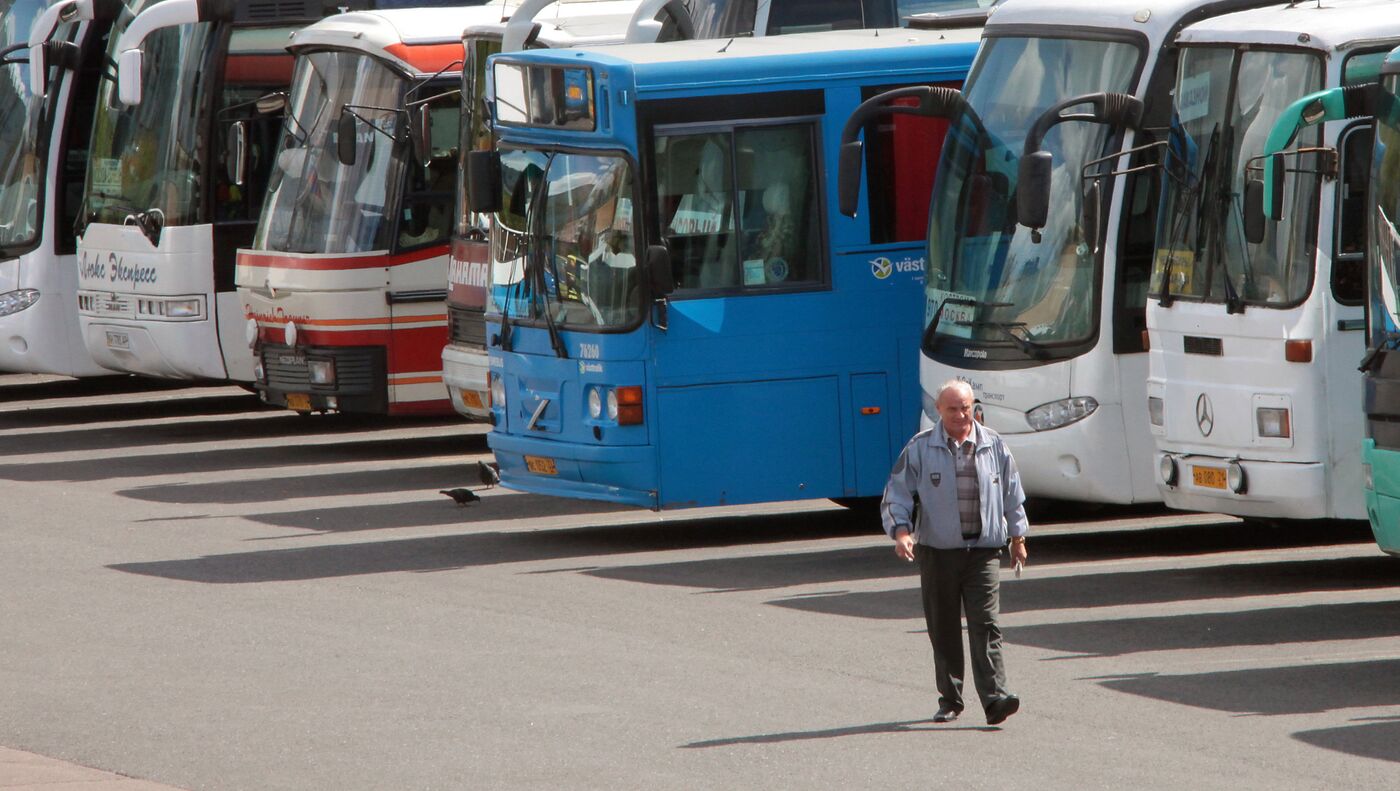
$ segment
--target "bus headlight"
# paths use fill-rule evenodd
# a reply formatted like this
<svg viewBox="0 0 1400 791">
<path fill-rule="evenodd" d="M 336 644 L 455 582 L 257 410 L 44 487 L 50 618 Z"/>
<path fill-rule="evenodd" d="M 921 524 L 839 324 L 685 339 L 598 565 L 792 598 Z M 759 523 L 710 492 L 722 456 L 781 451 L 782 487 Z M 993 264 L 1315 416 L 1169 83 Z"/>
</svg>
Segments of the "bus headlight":
<svg viewBox="0 0 1400 791">
<path fill-rule="evenodd" d="M 1256 423 L 1259 437 L 1286 438 L 1291 437 L 1291 425 L 1289 409 L 1285 408 L 1260 407 L 1256 409 Z"/>
<path fill-rule="evenodd" d="M 1247 489 L 1247 478 L 1241 464 L 1237 461 L 1231 461 L 1227 464 L 1226 473 L 1226 482 L 1231 491 L 1237 494 L 1244 494 Z"/>
<path fill-rule="evenodd" d="M 0 294 L 0 316 L 8 316 L 22 311 L 35 304 L 40 297 L 40 292 L 35 289 L 21 289 Z"/>
<path fill-rule="evenodd" d="M 617 391 L 610 388 L 607 395 L 607 411 L 608 421 L 617 422 L 619 411 L 619 405 Z"/>
<path fill-rule="evenodd" d="M 1091 397 L 1084 396 L 1055 401 L 1037 407 L 1027 412 L 1027 420 L 1031 427 L 1037 431 L 1056 429 L 1084 419 L 1093 413 L 1098 407 L 1097 401 Z"/>
<path fill-rule="evenodd" d="M 1178 466 L 1175 458 L 1169 455 L 1163 455 L 1160 460 L 1159 465 L 1159 473 L 1164 484 L 1168 486 L 1176 486 L 1178 475 Z"/>
<path fill-rule="evenodd" d="M 1154 396 L 1149 396 L 1148 401 L 1148 410 L 1150 422 L 1152 425 L 1160 427 L 1164 425 L 1164 402 L 1162 398 Z"/>
<path fill-rule="evenodd" d="M 1372 467 L 1369 463 L 1363 463 L 1362 467 L 1364 488 L 1370 491 L 1374 491 L 1374 485 Z"/>
<path fill-rule="evenodd" d="M 255 361 L 253 369 L 253 374 L 256 382 L 265 382 L 265 369 L 262 361 L 260 359 Z"/>
<path fill-rule="evenodd" d="M 597 420 L 601 418 L 602 412 L 602 398 L 598 388 L 590 388 L 588 395 L 588 412 L 591 419 Z"/>
<path fill-rule="evenodd" d="M 256 318 L 249 318 L 245 326 L 245 339 L 249 348 L 254 348 L 258 339 L 259 331 L 259 326 Z"/>
<path fill-rule="evenodd" d="M 506 405 L 506 392 L 502 376 L 498 373 L 492 372 L 489 376 L 489 389 L 491 401 L 490 406 L 494 408 L 505 409 Z"/>
<path fill-rule="evenodd" d="M 335 364 L 333 360 L 325 360 L 309 359 L 307 363 L 310 382 L 317 385 L 334 385 L 336 380 Z"/>
</svg>

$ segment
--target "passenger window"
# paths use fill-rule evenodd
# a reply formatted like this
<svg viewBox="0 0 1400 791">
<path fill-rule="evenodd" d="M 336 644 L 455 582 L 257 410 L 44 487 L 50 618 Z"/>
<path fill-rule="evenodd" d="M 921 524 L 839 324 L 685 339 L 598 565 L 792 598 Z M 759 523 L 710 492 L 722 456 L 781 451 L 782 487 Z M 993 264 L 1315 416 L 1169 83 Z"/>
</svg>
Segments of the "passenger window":
<svg viewBox="0 0 1400 791">
<path fill-rule="evenodd" d="M 1341 155 L 1341 175 L 1338 182 L 1338 205 L 1332 275 L 1332 286 L 1334 297 L 1340 303 L 1352 305 L 1361 304 L 1365 293 L 1365 255 L 1367 200 L 1371 157 L 1374 135 L 1374 124 L 1357 125 L 1346 131 L 1339 147 Z"/>
<path fill-rule="evenodd" d="M 767 35 L 865 28 L 861 0 L 804 0 L 800 2 L 780 2 L 772 3 L 767 28 Z"/>
<path fill-rule="evenodd" d="M 811 124 L 786 124 L 695 134 L 659 135 L 656 143 L 657 201 L 661 219 L 661 233 L 671 251 L 676 283 L 679 289 L 770 289 L 812 284 L 822 280 L 820 215 L 817 210 L 813 132 Z"/>
</svg>

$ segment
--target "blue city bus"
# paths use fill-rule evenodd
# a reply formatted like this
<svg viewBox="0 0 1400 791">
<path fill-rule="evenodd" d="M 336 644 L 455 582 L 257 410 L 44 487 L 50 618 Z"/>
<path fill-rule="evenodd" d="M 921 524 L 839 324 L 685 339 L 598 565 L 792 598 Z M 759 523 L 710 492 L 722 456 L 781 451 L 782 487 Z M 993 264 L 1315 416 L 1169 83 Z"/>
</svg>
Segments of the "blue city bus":
<svg viewBox="0 0 1400 791">
<path fill-rule="evenodd" d="M 899 86 L 960 86 L 977 49 L 979 27 L 850 31 L 610 47 L 596 52 L 540 50 L 493 56 L 495 150 L 468 154 L 468 199 L 472 210 L 494 212 L 488 284 L 487 329 L 492 430 L 488 436 L 505 486 L 522 491 L 625 503 L 661 509 L 821 498 L 856 501 L 879 494 L 898 450 L 919 425 L 918 340 L 923 321 L 924 235 L 933 175 L 947 122 L 908 115 L 885 117 L 865 130 L 870 181 L 857 220 L 837 214 L 836 170 L 843 123 L 862 101 Z"/>
</svg>

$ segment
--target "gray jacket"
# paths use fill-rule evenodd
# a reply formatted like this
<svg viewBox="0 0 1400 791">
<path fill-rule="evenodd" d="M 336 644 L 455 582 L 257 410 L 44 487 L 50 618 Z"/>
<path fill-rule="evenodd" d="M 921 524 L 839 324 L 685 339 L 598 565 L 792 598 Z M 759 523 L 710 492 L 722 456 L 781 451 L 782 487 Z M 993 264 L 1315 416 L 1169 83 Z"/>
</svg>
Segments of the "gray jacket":
<svg viewBox="0 0 1400 791">
<path fill-rule="evenodd" d="M 958 507 L 955 460 L 947 445 L 947 435 L 940 420 L 932 428 L 918 433 L 907 444 L 895 464 L 885 489 L 881 509 L 883 528 L 892 539 L 899 528 L 909 529 L 918 543 L 942 549 L 977 547 L 991 548 L 1005 545 L 1010 537 L 1026 535 L 1028 524 L 1023 505 L 1025 497 L 1015 462 L 999 434 L 979 424 L 974 424 L 975 460 L 979 479 L 982 531 L 978 538 L 970 540 L 962 538 Z M 918 524 L 911 529 L 916 496 L 919 503 Z"/>
</svg>

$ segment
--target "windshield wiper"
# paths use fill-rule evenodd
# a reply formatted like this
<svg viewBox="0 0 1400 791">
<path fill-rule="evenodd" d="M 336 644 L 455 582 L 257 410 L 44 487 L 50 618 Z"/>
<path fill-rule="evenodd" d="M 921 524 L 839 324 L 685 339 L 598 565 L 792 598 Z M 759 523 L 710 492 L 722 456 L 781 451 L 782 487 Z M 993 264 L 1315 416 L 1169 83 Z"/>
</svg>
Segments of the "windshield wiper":
<svg viewBox="0 0 1400 791">
<path fill-rule="evenodd" d="M 960 326 L 966 326 L 974 328 L 989 327 L 999 330 L 1014 342 L 1017 347 L 1028 356 L 1038 359 L 1048 358 L 1048 351 L 1039 343 L 1017 333 L 1017 329 L 1028 334 L 1026 322 L 1003 322 L 982 320 L 974 321 L 960 321 L 954 322 Z"/>
<path fill-rule="evenodd" d="M 936 332 L 940 322 L 943 309 L 949 304 L 988 309 L 1010 306 L 1014 303 L 1006 302 L 981 302 L 972 299 L 959 297 L 947 297 L 940 302 L 923 334 L 921 341 L 921 346 L 925 354 L 931 355 L 936 348 L 938 337 Z"/>
</svg>

